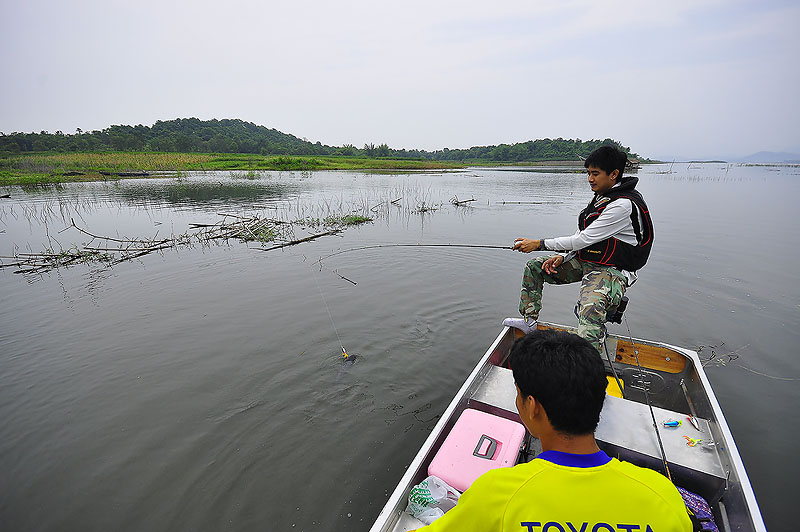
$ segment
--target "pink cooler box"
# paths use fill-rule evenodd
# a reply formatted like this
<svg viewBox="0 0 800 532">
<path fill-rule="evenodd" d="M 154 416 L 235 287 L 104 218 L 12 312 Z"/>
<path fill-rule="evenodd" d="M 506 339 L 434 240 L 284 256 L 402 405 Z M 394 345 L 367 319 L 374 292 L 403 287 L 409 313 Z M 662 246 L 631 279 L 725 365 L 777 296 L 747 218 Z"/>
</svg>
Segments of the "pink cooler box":
<svg viewBox="0 0 800 532">
<path fill-rule="evenodd" d="M 514 466 L 525 432 L 524 426 L 519 423 L 474 409 L 466 409 L 462 413 L 428 468 L 428 474 L 437 476 L 458 490 L 463 492 L 481 475 L 490 469 Z"/>
</svg>

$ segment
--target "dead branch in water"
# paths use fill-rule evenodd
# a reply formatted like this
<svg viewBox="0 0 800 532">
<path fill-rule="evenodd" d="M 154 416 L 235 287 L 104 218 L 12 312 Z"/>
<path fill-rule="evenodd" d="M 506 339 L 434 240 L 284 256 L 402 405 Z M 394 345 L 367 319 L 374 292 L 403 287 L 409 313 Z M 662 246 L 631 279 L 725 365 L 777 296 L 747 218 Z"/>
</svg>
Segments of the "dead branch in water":
<svg viewBox="0 0 800 532">
<path fill-rule="evenodd" d="M 432 205 L 427 204 L 423 201 L 420 206 L 419 205 L 415 211 L 415 212 L 420 213 L 424 213 L 438 210 L 438 206 Z"/>
<path fill-rule="evenodd" d="M 450 201 L 453 205 L 458 206 L 464 206 L 468 205 L 469 202 L 473 202 L 477 200 L 474 197 L 470 199 L 466 200 L 459 200 L 457 196 L 452 197 Z"/>
<path fill-rule="evenodd" d="M 380 207 L 384 205 L 396 205 L 402 200 L 402 196 L 398 198 L 390 201 L 383 201 L 370 208 L 371 213 L 372 212 L 377 212 Z"/>
<path fill-rule="evenodd" d="M 333 270 L 334 275 L 335 274 L 342 279 L 351 283 L 354 285 L 357 285 L 357 282 L 350 279 L 338 273 L 338 270 Z"/>
<path fill-rule="evenodd" d="M 74 219 L 71 219 L 72 226 L 80 232 L 86 234 L 94 239 L 112 241 L 122 243 L 134 243 L 139 241 L 137 240 L 130 240 L 116 239 L 111 237 L 107 237 L 95 235 L 79 227 L 75 224 Z"/>
<path fill-rule="evenodd" d="M 169 237 L 137 238 L 113 237 L 96 234 L 78 226 L 71 218 L 71 224 L 62 231 L 73 229 L 90 238 L 88 242 L 65 249 L 57 242 L 50 241 L 50 248 L 38 253 L 16 253 L 12 256 L 0 257 L 0 268 L 16 268 L 13 273 L 30 274 L 42 274 L 59 268 L 80 264 L 100 263 L 110 266 L 137 259 L 146 255 L 172 248 L 205 245 L 218 241 L 236 240 L 244 242 L 266 242 L 285 241 L 270 248 L 255 248 L 269 250 L 283 248 L 341 232 L 343 228 L 338 226 L 327 231 L 297 239 L 293 238 L 295 225 L 306 227 L 304 221 L 290 222 L 256 216 L 244 216 L 228 213 L 217 213 L 222 219 L 216 223 L 191 223 L 187 232 Z"/>
<path fill-rule="evenodd" d="M 286 247 L 309 241 L 325 236 L 336 234 L 340 232 L 340 229 L 335 229 L 330 231 L 329 231 L 308 236 L 300 239 L 294 240 L 267 248 L 256 248 L 265 251 L 269 251 Z"/>
</svg>

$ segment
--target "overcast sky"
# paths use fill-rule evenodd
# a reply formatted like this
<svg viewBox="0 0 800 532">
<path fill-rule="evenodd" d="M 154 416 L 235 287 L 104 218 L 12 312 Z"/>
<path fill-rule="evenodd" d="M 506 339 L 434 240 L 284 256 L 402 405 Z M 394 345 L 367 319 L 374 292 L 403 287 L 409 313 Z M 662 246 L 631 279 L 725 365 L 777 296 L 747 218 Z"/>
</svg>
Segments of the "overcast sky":
<svg viewBox="0 0 800 532">
<path fill-rule="evenodd" d="M 239 118 L 329 145 L 385 143 L 394 148 L 442 149 L 517 142 L 540 138 L 617 139 L 634 151 L 650 157 L 740 157 L 760 150 L 800 152 L 800 1 L 686 0 L 631 2 L 613 0 L 519 1 L 294 1 L 0 0 L 0 74 L 0 131 L 89 131 L 115 124 L 145 124 L 176 118 Z"/>
</svg>

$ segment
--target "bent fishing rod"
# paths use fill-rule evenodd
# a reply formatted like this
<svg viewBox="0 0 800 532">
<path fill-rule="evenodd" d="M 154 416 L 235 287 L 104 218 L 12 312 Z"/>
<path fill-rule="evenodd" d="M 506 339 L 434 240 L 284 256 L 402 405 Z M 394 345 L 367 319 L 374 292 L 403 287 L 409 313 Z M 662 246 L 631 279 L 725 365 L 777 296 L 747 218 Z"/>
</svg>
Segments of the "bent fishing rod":
<svg viewBox="0 0 800 532">
<path fill-rule="evenodd" d="M 450 248 L 467 248 L 490 249 L 496 249 L 513 250 L 513 246 L 488 245 L 468 244 L 426 244 L 417 243 L 413 244 L 382 244 L 363 246 L 338 251 L 322 257 L 315 262 L 320 264 L 324 260 L 339 255 L 356 251 L 380 248 L 401 247 L 427 247 Z"/>
</svg>

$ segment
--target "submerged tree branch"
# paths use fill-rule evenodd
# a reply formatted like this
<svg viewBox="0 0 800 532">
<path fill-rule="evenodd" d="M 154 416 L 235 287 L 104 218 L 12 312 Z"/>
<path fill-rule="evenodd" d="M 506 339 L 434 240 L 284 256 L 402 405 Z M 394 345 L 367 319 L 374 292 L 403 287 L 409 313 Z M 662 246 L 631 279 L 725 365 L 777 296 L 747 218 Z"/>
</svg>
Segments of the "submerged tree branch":
<svg viewBox="0 0 800 532">
<path fill-rule="evenodd" d="M 257 248 L 265 251 L 269 251 L 286 247 L 317 239 L 318 238 L 339 233 L 342 230 L 338 229 L 327 231 L 322 233 L 311 235 L 307 237 L 295 240 L 290 241 L 285 243 L 273 246 L 269 248 Z"/>
</svg>

